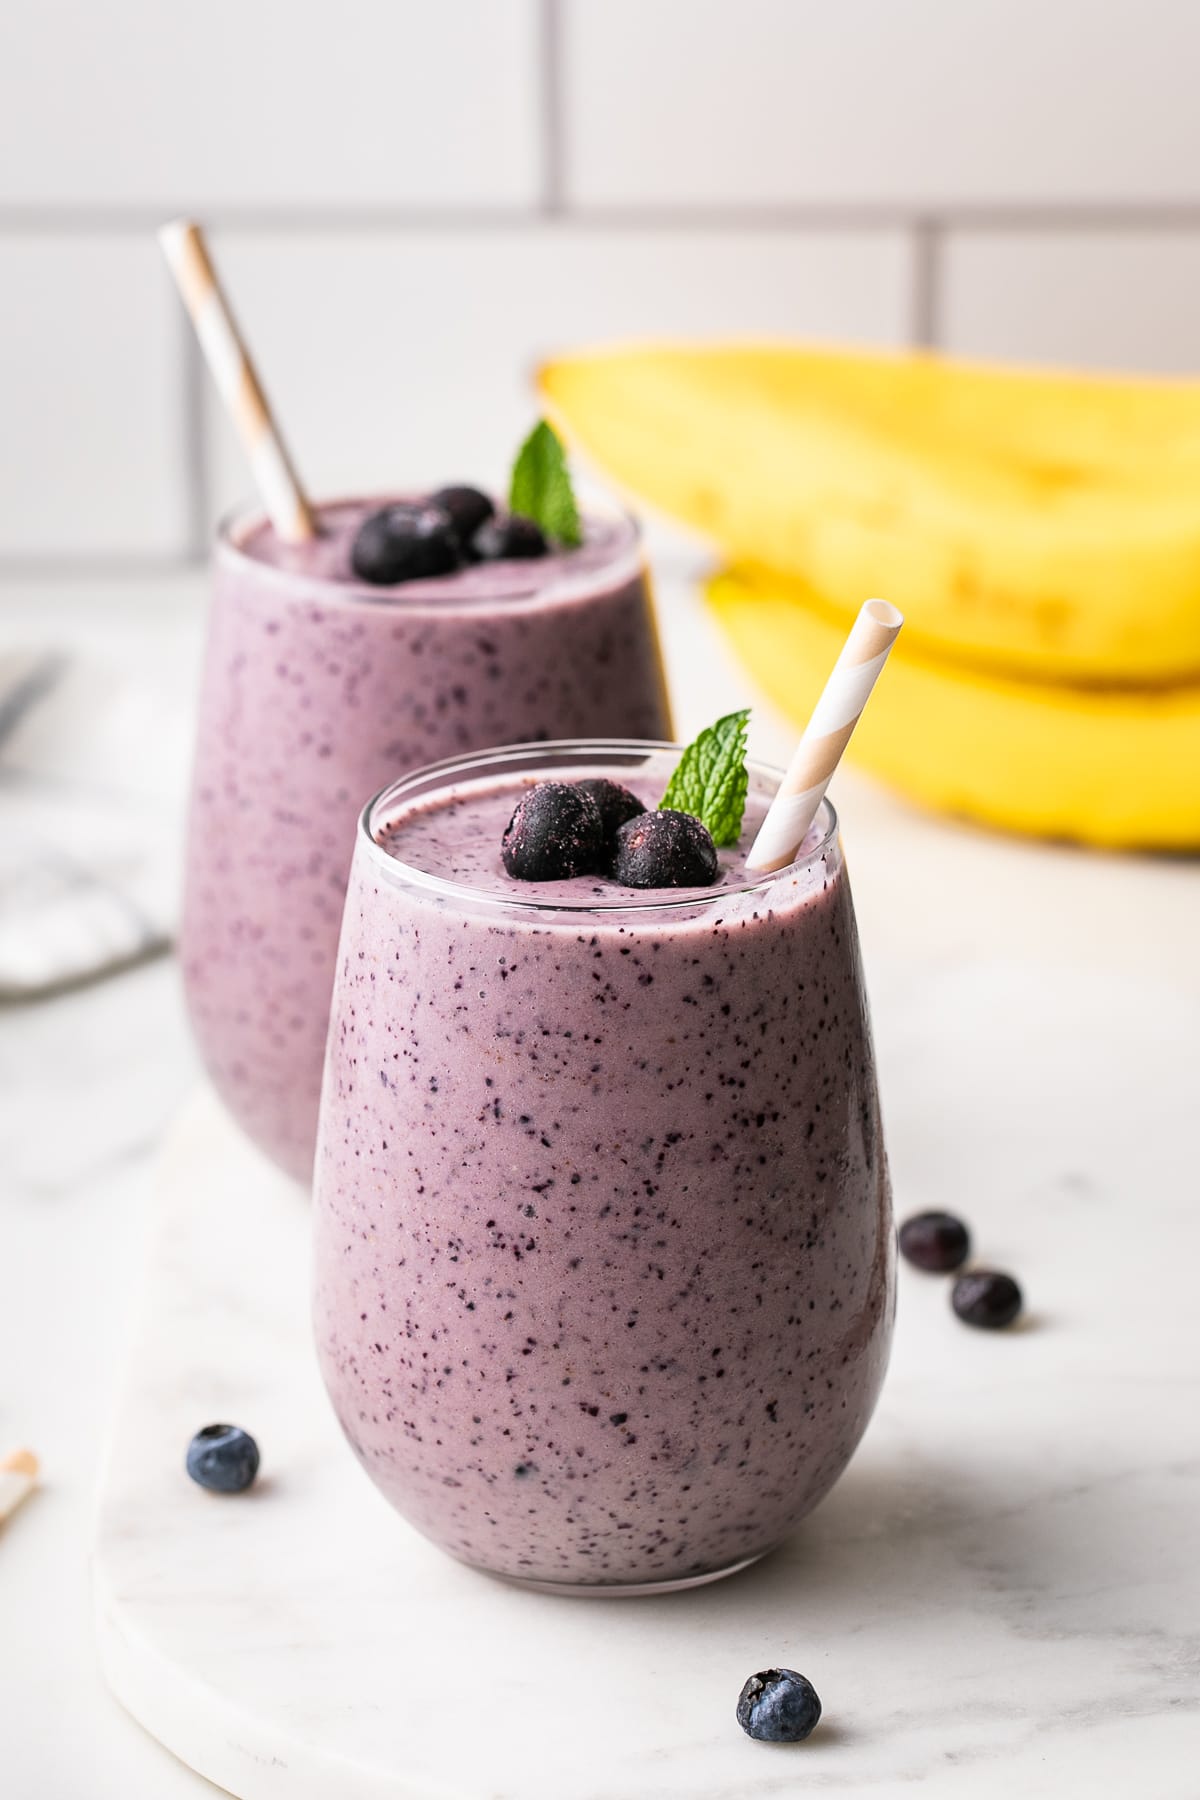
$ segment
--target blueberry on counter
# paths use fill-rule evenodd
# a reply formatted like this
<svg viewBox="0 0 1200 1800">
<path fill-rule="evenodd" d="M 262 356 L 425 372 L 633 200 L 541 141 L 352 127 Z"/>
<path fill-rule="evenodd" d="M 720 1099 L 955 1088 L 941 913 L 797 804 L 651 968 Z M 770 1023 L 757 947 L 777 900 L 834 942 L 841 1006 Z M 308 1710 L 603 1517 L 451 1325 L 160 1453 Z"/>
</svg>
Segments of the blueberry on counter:
<svg viewBox="0 0 1200 1800">
<path fill-rule="evenodd" d="M 822 1710 L 820 1700 L 810 1682 L 802 1675 L 790 1669 L 772 1668 L 751 1676 L 741 1690 L 736 1711 L 738 1723 L 749 1736 L 759 1741 L 781 1743 L 798 1743 L 808 1738 L 820 1720 Z"/>
<path fill-rule="evenodd" d="M 482 561 L 537 559 L 548 554 L 549 546 L 541 529 L 534 521 L 517 514 L 488 518 L 471 539 L 471 550 Z"/>
<path fill-rule="evenodd" d="M 564 879 L 597 871 L 602 860 L 603 834 L 600 811 L 594 799 L 574 784 L 547 780 L 530 788 L 518 803 L 502 839 L 502 858 L 508 874 L 518 880 L 535 881 Z"/>
<path fill-rule="evenodd" d="M 644 812 L 626 822 L 617 832 L 610 871 L 615 881 L 634 888 L 699 887 L 713 884 L 719 872 L 717 853 L 711 834 L 701 822 L 689 814 L 667 809 Z"/>
<path fill-rule="evenodd" d="M 963 1322 L 978 1328 L 993 1330 L 1002 1329 L 1012 1324 L 1021 1312 L 1023 1301 L 1021 1290 L 1016 1281 L 1006 1273 L 988 1270 L 974 1270 L 957 1278 L 952 1291 L 953 1310 Z"/>
<path fill-rule="evenodd" d="M 195 1434 L 188 1447 L 186 1459 L 187 1474 L 204 1489 L 220 1493 L 240 1493 L 251 1486 L 258 1472 L 260 1460 L 259 1449 L 253 1437 L 240 1427 L 226 1424 L 213 1424 L 205 1427 Z"/>
<path fill-rule="evenodd" d="M 622 825 L 647 811 L 643 802 L 627 788 L 607 778 L 588 778 L 574 784 L 594 799 L 600 812 L 606 847 L 613 848 L 616 835 Z"/>
<path fill-rule="evenodd" d="M 900 1227 L 898 1240 L 901 1253 L 910 1264 L 927 1272 L 944 1273 L 957 1269 L 966 1261 L 970 1250 L 970 1237 L 966 1225 L 954 1215 L 940 1211 L 931 1211 L 911 1216 Z"/>
<path fill-rule="evenodd" d="M 429 497 L 429 504 L 447 513 L 461 545 L 467 546 L 481 526 L 494 515 L 495 507 L 489 496 L 478 489 L 467 485 L 449 485 L 438 490 Z"/>
<path fill-rule="evenodd" d="M 394 503 L 367 517 L 359 529 L 352 548 L 351 561 L 354 573 L 364 582 L 384 586 L 451 573 L 463 564 L 463 552 L 449 512 L 430 503 Z"/>
</svg>

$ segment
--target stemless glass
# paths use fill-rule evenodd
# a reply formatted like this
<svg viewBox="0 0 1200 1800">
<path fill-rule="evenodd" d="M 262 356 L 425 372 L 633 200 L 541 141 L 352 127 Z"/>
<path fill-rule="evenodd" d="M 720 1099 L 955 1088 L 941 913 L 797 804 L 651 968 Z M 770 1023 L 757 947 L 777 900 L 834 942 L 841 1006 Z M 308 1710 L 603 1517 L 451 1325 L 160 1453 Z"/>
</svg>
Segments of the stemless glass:
<svg viewBox="0 0 1200 1800">
<path fill-rule="evenodd" d="M 492 824 L 529 780 L 601 774 L 660 793 L 680 753 L 669 746 L 595 742 L 509 749 L 422 769 L 379 794 L 361 817 L 338 957 L 315 1178 L 315 1329 L 323 1377 L 346 1436 L 369 1476 L 403 1516 L 452 1555 L 481 1569 L 554 1591 L 655 1591 L 716 1579 L 776 1546 L 834 1483 L 864 1432 L 884 1374 L 891 1331 L 894 1279 L 890 1195 L 855 922 L 833 811 L 826 803 L 805 852 L 787 870 L 680 897 L 663 890 L 522 898 L 519 883 L 468 884 L 403 862 L 403 831 L 384 849 L 379 832 L 456 800 L 444 829 L 450 864 L 474 802 L 490 795 Z M 763 813 L 779 775 L 752 765 L 750 813 Z"/>
<path fill-rule="evenodd" d="M 669 712 L 638 526 L 625 514 L 591 508 L 585 517 L 592 540 L 580 551 L 539 561 L 482 565 L 453 576 L 383 589 L 332 578 L 324 545 L 274 547 L 275 562 L 246 550 L 265 534 L 261 516 L 241 515 L 220 530 L 190 814 L 181 954 L 189 1013 L 205 1066 L 222 1100 L 245 1131 L 280 1165 L 302 1181 L 310 1175 L 336 945 L 358 811 L 380 783 L 431 758 L 502 743 L 601 731 L 660 736 L 669 731 Z M 320 519 L 333 519 L 364 503 L 343 502 L 320 509 Z"/>
</svg>

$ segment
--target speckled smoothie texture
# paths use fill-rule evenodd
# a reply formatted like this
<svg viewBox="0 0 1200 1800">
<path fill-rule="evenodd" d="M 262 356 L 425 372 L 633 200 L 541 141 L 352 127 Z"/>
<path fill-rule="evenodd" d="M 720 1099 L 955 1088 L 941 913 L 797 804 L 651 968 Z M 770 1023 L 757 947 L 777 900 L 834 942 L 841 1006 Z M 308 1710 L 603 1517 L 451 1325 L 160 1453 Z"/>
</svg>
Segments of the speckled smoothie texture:
<svg viewBox="0 0 1200 1800">
<path fill-rule="evenodd" d="M 741 861 L 765 801 L 753 796 L 741 846 L 723 853 L 719 887 L 686 894 L 621 890 L 594 879 L 519 885 L 504 875 L 498 845 L 521 784 L 460 784 L 453 797 L 383 818 L 377 844 L 359 841 L 348 895 L 333 1010 L 316 1185 L 315 1325 L 323 1375 L 345 1433 L 368 1474 L 401 1514 L 456 1557 L 491 1571 L 548 1584 L 629 1586 L 695 1581 L 774 1547 L 829 1489 L 862 1436 L 884 1375 L 894 1302 L 890 1200 L 853 910 L 836 840 L 757 890 L 746 891 Z M 461 889 L 414 880 L 405 862 Z"/>
<path fill-rule="evenodd" d="M 404 770 L 454 753 L 502 743 L 586 735 L 669 736 L 669 715 L 645 572 L 634 527 L 620 517 L 588 519 L 582 548 L 539 560 L 481 565 L 449 576 L 380 589 L 355 584 L 348 566 L 353 535 L 378 500 L 326 506 L 320 513 L 323 534 L 312 546 L 286 546 L 260 521 L 220 541 L 193 782 L 181 958 L 191 1018 L 208 1073 L 232 1114 L 269 1155 L 302 1180 L 311 1173 L 322 1060 L 339 925 L 358 811 L 374 791 Z"/>
</svg>

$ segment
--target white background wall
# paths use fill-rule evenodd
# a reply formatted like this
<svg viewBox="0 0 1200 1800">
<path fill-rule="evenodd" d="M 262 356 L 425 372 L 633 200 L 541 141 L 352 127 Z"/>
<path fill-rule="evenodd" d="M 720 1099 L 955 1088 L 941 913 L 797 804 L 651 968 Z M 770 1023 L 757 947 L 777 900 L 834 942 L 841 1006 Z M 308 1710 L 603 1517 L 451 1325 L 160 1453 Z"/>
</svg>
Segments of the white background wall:
<svg viewBox="0 0 1200 1800">
<path fill-rule="evenodd" d="M 0 568 L 136 568 L 199 556 L 213 515 L 248 486 L 238 452 L 214 406 L 152 238 L 155 223 L 185 209 L 203 216 L 309 485 L 317 492 L 457 477 L 496 479 L 530 417 L 527 370 L 549 348 L 625 333 L 791 332 L 881 343 L 921 342 L 986 355 L 1171 371 L 1200 370 L 1200 0 L 337 0 L 7 0 L 0 70 Z"/>
</svg>

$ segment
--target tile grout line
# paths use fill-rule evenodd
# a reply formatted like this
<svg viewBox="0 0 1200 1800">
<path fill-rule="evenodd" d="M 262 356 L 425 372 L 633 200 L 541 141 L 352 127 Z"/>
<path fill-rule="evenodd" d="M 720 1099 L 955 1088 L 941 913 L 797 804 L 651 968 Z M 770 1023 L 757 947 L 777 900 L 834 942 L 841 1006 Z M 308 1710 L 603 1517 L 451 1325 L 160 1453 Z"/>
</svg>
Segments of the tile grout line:
<svg viewBox="0 0 1200 1800">
<path fill-rule="evenodd" d="M 559 0 L 541 0 L 538 18 L 538 46 L 540 89 L 541 159 L 541 217 L 551 219 L 561 217 L 565 209 L 565 119 L 563 103 L 563 17 Z"/>
<path fill-rule="evenodd" d="M 196 336 L 182 305 L 175 304 L 180 330 L 178 346 L 182 442 L 181 476 L 184 489 L 184 514 L 186 557 L 192 564 L 203 561 L 207 553 L 212 504 L 209 459 L 208 411 L 206 403 L 207 372 Z"/>
<path fill-rule="evenodd" d="M 189 553 L 105 550 L 92 552 L 81 550 L 69 552 L 0 552 L 0 581 L 97 581 L 168 577 L 196 572 L 197 558 Z"/>
<path fill-rule="evenodd" d="M 943 230 L 935 219 L 925 219 L 916 222 L 911 233 L 910 310 L 909 334 L 912 346 L 921 349 L 937 349 L 940 343 L 942 318 L 943 255 Z"/>
<path fill-rule="evenodd" d="M 1200 231 L 1200 204 L 1147 202 L 1140 204 L 950 204 L 934 207 L 887 202 L 714 205 L 568 205 L 565 195 L 565 133 L 561 102 L 561 47 L 554 27 L 555 45 L 543 50 L 542 135 L 544 160 L 541 201 L 529 206 L 395 207 L 209 207 L 205 215 L 213 230 L 271 235 L 407 231 L 617 230 L 855 231 L 935 228 L 939 233 Z M 0 236 L 134 236 L 156 229 L 169 207 L 138 205 L 116 207 L 0 205 Z M 558 17 L 556 0 L 542 0 L 546 20 Z"/>
</svg>

